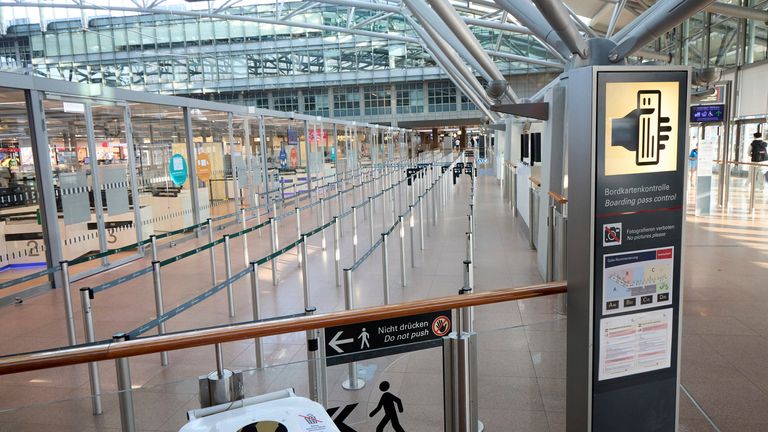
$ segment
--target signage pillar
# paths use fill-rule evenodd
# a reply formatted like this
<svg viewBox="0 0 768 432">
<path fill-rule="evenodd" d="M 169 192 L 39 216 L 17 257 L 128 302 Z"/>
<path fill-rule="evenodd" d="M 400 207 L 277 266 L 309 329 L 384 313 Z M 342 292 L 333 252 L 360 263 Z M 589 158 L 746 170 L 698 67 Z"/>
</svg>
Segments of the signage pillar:
<svg viewBox="0 0 768 432">
<path fill-rule="evenodd" d="M 682 269 L 681 260 L 686 197 L 689 69 L 682 67 L 593 67 L 574 68 L 568 72 L 566 104 L 567 124 L 569 223 L 580 228 L 568 231 L 567 247 L 568 261 L 567 398 L 566 421 L 568 432 L 624 431 L 629 432 L 676 431 L 678 422 L 679 370 Z"/>
</svg>

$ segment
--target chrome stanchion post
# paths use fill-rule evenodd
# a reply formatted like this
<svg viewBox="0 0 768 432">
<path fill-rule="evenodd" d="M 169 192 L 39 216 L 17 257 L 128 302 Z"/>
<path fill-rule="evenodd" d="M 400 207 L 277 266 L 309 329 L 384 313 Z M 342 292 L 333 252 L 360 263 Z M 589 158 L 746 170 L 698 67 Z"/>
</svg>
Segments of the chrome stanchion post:
<svg viewBox="0 0 768 432">
<path fill-rule="evenodd" d="M 389 277 L 388 273 L 389 269 L 388 252 L 388 233 L 382 233 L 382 262 L 383 280 L 383 284 L 384 304 L 390 304 L 389 281 Z"/>
<path fill-rule="evenodd" d="M 466 252 L 467 260 L 471 262 L 474 262 L 474 253 L 472 245 L 473 241 L 473 236 L 472 232 L 467 232 L 466 235 Z"/>
<path fill-rule="evenodd" d="M 149 236 L 149 237 L 151 244 L 152 261 L 157 261 L 158 259 L 158 255 L 157 240 L 155 235 L 154 234 Z"/>
<path fill-rule="evenodd" d="M 257 262 L 251 262 L 251 292 L 252 302 L 253 320 L 257 321 L 261 319 L 260 306 L 260 292 L 259 275 L 258 273 L 259 267 Z M 255 347 L 256 368 L 261 369 L 264 367 L 263 358 L 263 345 L 262 338 L 258 337 L 254 339 Z"/>
<path fill-rule="evenodd" d="M 295 209 L 296 226 L 297 234 L 297 238 L 302 238 L 301 219 L 301 210 L 298 206 Z M 300 253 L 297 253 L 297 262 L 299 267 L 303 266 L 302 265 L 302 257 Z"/>
<path fill-rule="evenodd" d="M 261 223 L 261 217 L 260 206 L 257 205 L 256 210 L 256 221 L 257 225 L 260 225 Z M 258 227 L 257 232 L 260 239 L 262 236 L 262 232 L 261 228 L 259 228 Z"/>
<path fill-rule="evenodd" d="M 215 256 L 215 246 L 211 246 L 209 249 L 210 262 L 211 268 L 212 285 L 215 285 L 217 281 L 216 263 Z M 214 236 L 212 218 L 207 218 L 208 233 L 209 243 L 214 243 Z"/>
<path fill-rule="evenodd" d="M 368 210 L 369 232 L 371 248 L 373 246 L 374 242 L 374 233 L 373 206 L 373 198 L 370 196 L 368 196 Z"/>
<path fill-rule="evenodd" d="M 419 228 L 420 246 L 420 250 L 425 250 L 424 233 L 424 227 L 423 204 L 423 200 L 421 195 L 418 200 L 419 220 Z"/>
<path fill-rule="evenodd" d="M 436 212 L 437 214 L 436 198 L 436 194 L 434 188 L 434 183 L 432 183 L 432 188 L 430 194 L 431 194 L 432 206 L 432 226 L 436 226 L 437 221 Z M 430 166 L 430 176 L 432 176 L 432 170 Z"/>
<path fill-rule="evenodd" d="M 121 430 L 124 432 L 135 432 L 136 430 L 134 409 L 131 380 L 129 360 L 126 356 L 115 360 L 116 366 L 117 383 L 121 424 Z M 128 340 L 128 336 L 123 333 L 118 333 L 113 336 L 113 342 L 117 343 Z"/>
<path fill-rule="evenodd" d="M 154 296 L 156 311 L 156 316 L 158 320 L 164 313 L 164 303 L 162 290 L 161 267 L 160 261 L 153 261 L 152 264 L 153 281 L 154 291 Z M 164 350 L 161 354 L 161 366 L 168 366 L 168 353 Z M 161 321 L 158 323 L 157 328 L 158 335 L 165 334 L 166 329 L 165 327 L 165 323 Z"/>
<path fill-rule="evenodd" d="M 334 248 L 334 262 L 336 286 L 339 287 L 341 286 L 340 277 L 340 256 L 341 252 L 340 231 L 339 220 L 337 216 L 333 216 Z"/>
<path fill-rule="evenodd" d="M 353 261 L 357 262 L 358 253 L 357 255 L 358 245 L 358 232 L 357 211 L 357 207 L 353 205 L 352 210 L 352 234 L 353 256 Z"/>
<path fill-rule="evenodd" d="M 758 180 L 758 175 L 760 174 L 760 170 L 755 166 L 750 166 L 749 171 L 750 169 L 750 178 L 751 176 L 749 195 L 749 206 L 748 211 L 753 213 L 755 206 L 755 194 L 756 184 Z"/>
<path fill-rule="evenodd" d="M 401 277 L 401 285 L 406 288 L 407 285 L 407 277 L 406 258 L 405 235 L 405 229 L 403 216 L 398 216 L 399 231 L 400 245 L 400 255 Z"/>
<path fill-rule="evenodd" d="M 279 246 L 279 242 L 276 221 L 275 217 L 270 217 L 269 220 L 270 224 L 271 240 L 271 253 L 274 254 L 278 250 Z M 273 286 L 278 286 L 279 280 L 277 269 L 277 260 L 274 256 L 271 260 L 272 280 Z"/>
<path fill-rule="evenodd" d="M 303 289 L 304 305 L 307 306 L 311 303 L 310 295 L 309 274 L 308 270 L 307 253 L 307 239 L 306 235 L 301 235 L 301 241 L 299 245 L 299 252 L 303 262 L 301 269 L 302 277 L 302 285 Z"/>
<path fill-rule="evenodd" d="M 90 343 L 95 342 L 95 333 L 93 323 L 93 318 L 91 301 L 93 298 L 93 291 L 89 288 L 81 288 L 80 292 L 85 334 L 85 342 Z M 101 390 L 99 367 L 97 362 L 88 362 L 89 381 L 91 393 L 93 412 L 94 415 L 99 415 L 103 413 L 102 405 Z"/>
<path fill-rule="evenodd" d="M 322 226 L 325 224 L 326 220 L 325 210 L 324 197 L 319 197 L 320 216 L 321 220 L 319 225 Z M 321 233 L 321 249 L 325 252 L 327 244 L 326 239 L 326 230 L 322 228 Z"/>
<path fill-rule="evenodd" d="M 248 244 L 247 233 L 243 232 L 242 235 L 242 241 L 243 251 L 244 265 L 247 266 L 249 262 L 249 255 Z M 241 231 L 245 231 L 247 227 L 246 216 L 246 210 L 242 208 L 241 213 Z"/>
<path fill-rule="evenodd" d="M 390 192 L 390 202 L 392 213 L 392 222 L 393 226 L 396 223 L 397 219 L 397 214 L 396 195 L 395 188 L 397 188 L 397 186 L 393 186 Z"/>
<path fill-rule="evenodd" d="M 308 376 L 309 398 L 314 401 L 319 403 L 324 406 L 327 405 L 327 396 L 326 392 L 323 368 L 325 363 L 320 352 L 320 331 L 316 329 L 306 331 L 307 339 Z M 305 316 L 312 316 L 316 311 L 316 307 L 305 307 Z"/>
<path fill-rule="evenodd" d="M 65 313 L 68 339 L 69 345 L 73 345 L 77 344 L 71 294 L 71 290 L 69 272 L 69 261 L 60 261 L 60 272 L 62 284 L 62 291 L 64 299 Z"/>
<path fill-rule="evenodd" d="M 227 281 L 226 284 L 228 307 L 229 316 L 234 318 L 235 314 L 235 310 L 233 289 L 231 280 L 232 276 L 231 256 L 230 243 L 230 237 L 227 233 L 223 236 L 224 242 L 224 247 L 225 269 Z"/>
<path fill-rule="evenodd" d="M 555 245 L 554 224 L 554 217 L 555 209 L 553 200 L 550 196 L 549 198 L 547 220 L 547 244 L 546 267 L 545 277 L 547 282 L 550 282 L 554 280 L 554 249 Z"/>
<path fill-rule="evenodd" d="M 414 209 L 413 204 L 409 204 L 409 227 L 410 241 L 411 263 L 411 267 L 415 269 L 415 248 L 414 244 L 415 242 L 414 227 L 415 223 L 414 218 Z"/>
<path fill-rule="evenodd" d="M 342 382 L 342 387 L 347 390 L 360 390 L 365 386 L 366 382 L 358 377 L 357 364 L 356 362 L 350 362 L 348 365 L 348 379 Z M 352 269 L 343 269 L 344 290 L 345 300 L 345 306 L 346 310 L 350 310 L 354 309 L 354 304 L 352 278 Z"/>
<path fill-rule="evenodd" d="M 382 197 L 382 229 L 386 229 L 387 225 L 387 189 L 383 189 L 381 197 Z"/>
</svg>

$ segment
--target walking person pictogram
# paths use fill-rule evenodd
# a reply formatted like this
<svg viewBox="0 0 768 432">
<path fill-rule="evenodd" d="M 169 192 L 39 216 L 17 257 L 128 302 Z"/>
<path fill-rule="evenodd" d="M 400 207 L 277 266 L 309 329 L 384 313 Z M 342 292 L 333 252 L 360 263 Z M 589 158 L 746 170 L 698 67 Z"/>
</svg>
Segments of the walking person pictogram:
<svg viewBox="0 0 768 432">
<path fill-rule="evenodd" d="M 379 388 L 383 393 L 377 406 L 369 415 L 370 417 L 374 417 L 383 407 L 385 414 L 376 429 L 376 432 L 383 432 L 387 424 L 390 423 L 395 432 L 405 432 L 399 422 L 398 416 L 398 412 L 403 413 L 403 408 L 402 401 L 397 397 L 388 391 L 390 387 L 389 381 L 382 381 L 379 386 Z"/>
<path fill-rule="evenodd" d="M 361 339 L 361 349 L 367 348 L 371 348 L 368 340 L 370 336 L 368 332 L 367 332 L 365 328 L 362 328 L 361 334 L 356 338 Z"/>
</svg>

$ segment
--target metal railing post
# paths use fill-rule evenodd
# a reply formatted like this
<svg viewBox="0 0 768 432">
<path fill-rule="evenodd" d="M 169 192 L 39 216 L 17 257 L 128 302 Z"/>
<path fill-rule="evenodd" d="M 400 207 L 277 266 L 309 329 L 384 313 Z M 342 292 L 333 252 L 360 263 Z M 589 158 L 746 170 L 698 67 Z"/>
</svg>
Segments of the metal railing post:
<svg viewBox="0 0 768 432">
<path fill-rule="evenodd" d="M 257 321 L 261 319 L 260 306 L 260 288 L 258 271 L 260 270 L 257 262 L 251 262 L 251 294 L 252 302 L 253 320 Z M 254 339 L 255 347 L 256 368 L 260 369 L 264 367 L 263 358 L 263 343 L 262 338 L 258 337 Z"/>
<path fill-rule="evenodd" d="M 756 184 L 758 180 L 758 175 L 760 174 L 760 170 L 755 166 L 750 166 L 750 173 L 751 177 L 749 195 L 749 206 L 748 211 L 753 213 L 755 206 L 755 194 Z"/>
<path fill-rule="evenodd" d="M 152 265 L 154 296 L 157 320 L 164 314 L 164 304 L 162 288 L 161 267 L 160 261 L 152 261 Z M 166 334 L 165 322 L 159 322 L 157 326 L 157 331 L 158 335 Z M 161 366 L 168 366 L 168 355 L 167 351 L 161 352 Z"/>
<path fill-rule="evenodd" d="M 357 211 L 357 207 L 353 205 L 352 210 L 352 234 L 353 256 L 353 261 L 357 262 L 358 252 L 358 230 Z"/>
<path fill-rule="evenodd" d="M 301 215 L 301 210 L 298 206 L 295 209 L 296 226 L 297 234 L 297 238 L 302 238 Z M 297 253 L 297 262 L 299 267 L 303 266 L 302 265 L 302 257 L 300 253 Z"/>
<path fill-rule="evenodd" d="M 407 285 L 407 277 L 406 258 L 405 235 L 405 229 L 403 216 L 398 216 L 399 231 L 400 245 L 400 255 L 401 277 L 401 285 L 406 288 Z"/>
<path fill-rule="evenodd" d="M 547 211 L 548 209 L 547 220 L 547 251 L 546 260 L 545 281 L 550 282 L 554 280 L 554 251 L 555 245 L 554 224 L 555 226 L 554 218 L 555 208 L 554 203 L 551 197 L 549 197 Z"/>
<path fill-rule="evenodd" d="M 270 217 L 269 220 L 270 224 L 271 240 L 271 253 L 274 254 L 278 250 L 279 246 L 279 241 L 277 229 L 276 221 L 275 217 Z M 279 280 L 277 269 L 277 260 L 275 256 L 271 260 L 272 280 L 273 286 L 278 286 Z"/>
<path fill-rule="evenodd" d="M 149 237 L 151 244 L 152 261 L 157 261 L 158 259 L 158 252 L 156 234 L 155 236 L 154 234 L 149 236 Z"/>
<path fill-rule="evenodd" d="M 243 255 L 244 261 L 244 265 L 247 266 L 250 261 L 249 256 L 248 244 L 247 233 L 243 232 L 242 237 Z M 246 210 L 242 208 L 241 213 L 241 231 L 245 231 L 247 227 L 246 216 Z"/>
<path fill-rule="evenodd" d="M 420 246 L 420 250 L 425 250 L 424 233 L 424 221 L 423 204 L 423 200 L 421 195 L 418 202 L 419 218 L 419 228 Z"/>
<path fill-rule="evenodd" d="M 334 271 L 336 283 L 337 288 L 341 286 L 340 275 L 341 244 L 340 237 L 340 231 L 339 220 L 337 216 L 333 216 L 334 248 Z"/>
<path fill-rule="evenodd" d="M 258 204 L 256 207 L 256 221 L 257 225 L 261 225 L 261 216 L 260 207 Z M 261 228 L 258 228 L 257 231 L 259 238 L 262 238 L 262 232 Z M 258 202 L 258 197 L 257 199 L 257 204 Z"/>
<path fill-rule="evenodd" d="M 320 352 L 320 331 L 316 329 L 306 331 L 307 339 L 308 376 L 309 398 L 312 400 L 319 403 L 324 406 L 327 405 L 327 395 L 323 370 L 325 363 Z M 305 315 L 310 316 L 316 312 L 316 308 L 309 306 L 305 308 Z"/>
<path fill-rule="evenodd" d="M 212 285 L 216 285 L 217 280 L 217 276 L 215 254 L 215 246 L 212 246 L 209 251 L 211 270 Z M 214 236 L 212 218 L 207 218 L 208 233 L 209 243 L 212 243 L 214 240 Z"/>
<path fill-rule="evenodd" d="M 368 196 L 368 213 L 369 229 L 370 243 L 371 247 L 373 246 L 374 242 L 374 230 L 373 207 L 373 198 L 370 196 Z"/>
<path fill-rule="evenodd" d="M 224 242 L 224 247 L 225 269 L 227 281 L 226 283 L 227 297 L 229 317 L 235 317 L 235 310 L 233 288 L 231 279 L 232 277 L 232 272 L 230 242 L 230 237 L 227 233 L 223 236 Z"/>
<path fill-rule="evenodd" d="M 93 317 L 91 300 L 93 299 L 93 291 L 89 288 L 81 288 L 80 292 L 86 343 L 91 343 L 96 341 L 93 323 Z M 99 415 L 103 413 L 102 404 L 100 376 L 98 362 L 88 362 L 89 381 L 91 393 L 93 412 L 94 415 Z"/>
<path fill-rule="evenodd" d="M 69 345 L 73 345 L 77 344 L 74 317 L 72 305 L 70 280 L 69 271 L 69 261 L 60 261 L 60 270 L 62 285 L 62 292 L 64 299 L 65 313 L 68 339 Z"/>
<path fill-rule="evenodd" d="M 299 253 L 304 263 L 301 268 L 302 278 L 302 284 L 304 300 L 304 305 L 307 306 L 311 303 L 310 294 L 309 275 L 307 257 L 307 239 L 306 235 L 301 235 L 301 241 L 299 245 Z"/>
<path fill-rule="evenodd" d="M 413 204 L 409 204 L 409 227 L 410 241 L 411 263 L 411 267 L 415 269 L 415 242 L 414 227 L 415 223 L 414 218 L 414 208 Z"/>
<path fill-rule="evenodd" d="M 529 228 L 529 246 L 531 249 L 535 249 L 534 234 L 534 193 L 533 186 L 529 186 L 529 201 L 528 218 L 529 224 L 528 222 Z"/>
<path fill-rule="evenodd" d="M 342 382 L 342 387 L 347 390 L 360 390 L 365 386 L 366 382 L 358 377 L 357 364 L 356 362 L 350 362 L 348 365 L 348 379 Z M 352 269 L 343 269 L 344 291 L 345 306 L 346 310 L 350 310 L 354 309 L 354 298 L 352 276 Z"/>
<path fill-rule="evenodd" d="M 387 225 L 387 189 L 383 189 L 381 197 L 382 197 L 382 229 L 386 229 Z"/>
<path fill-rule="evenodd" d="M 382 233 L 382 262 L 383 280 L 383 284 L 384 304 L 389 304 L 390 302 L 389 281 L 389 277 L 388 273 L 389 269 L 388 250 L 388 233 Z"/>
<path fill-rule="evenodd" d="M 133 399 L 129 359 L 126 357 L 115 359 L 120 416 L 122 432 L 135 432 L 136 428 Z M 123 333 L 118 333 L 113 336 L 113 342 L 120 342 L 128 340 L 128 336 Z"/>
<path fill-rule="evenodd" d="M 324 197 L 319 197 L 320 217 L 321 220 L 319 225 L 322 226 L 326 223 L 325 206 L 324 201 Z M 321 233 L 321 248 L 324 252 L 327 246 L 326 235 L 326 230 L 322 228 Z"/>
</svg>

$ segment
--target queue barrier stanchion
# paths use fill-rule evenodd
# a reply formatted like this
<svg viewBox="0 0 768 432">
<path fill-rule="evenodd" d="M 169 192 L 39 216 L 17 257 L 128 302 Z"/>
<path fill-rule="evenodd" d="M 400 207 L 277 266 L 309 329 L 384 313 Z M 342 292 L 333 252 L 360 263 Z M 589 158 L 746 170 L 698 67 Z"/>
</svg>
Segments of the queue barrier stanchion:
<svg viewBox="0 0 768 432">
<path fill-rule="evenodd" d="M 156 314 L 156 318 L 159 320 L 164 313 L 164 304 L 162 287 L 161 268 L 161 261 L 154 261 L 151 263 L 152 267 L 154 295 Z M 160 321 L 157 326 L 157 331 L 158 335 L 165 334 L 166 329 L 164 321 Z M 161 353 L 161 366 L 168 366 L 168 354 L 166 350 Z"/>
<path fill-rule="evenodd" d="M 325 197 L 319 197 L 320 219 L 320 224 L 321 226 L 325 225 L 326 221 L 325 206 L 324 201 Z M 324 252 L 327 246 L 326 235 L 326 230 L 322 228 L 321 233 L 321 248 Z"/>
<path fill-rule="evenodd" d="M 216 261 L 215 256 L 215 246 L 209 247 L 209 252 L 211 271 L 212 284 L 215 285 L 217 281 Z M 214 241 L 213 223 L 211 218 L 207 218 L 208 235 L 209 243 L 213 243 Z"/>
<path fill-rule="evenodd" d="M 410 241 L 411 263 L 411 267 L 415 269 L 415 238 L 414 231 L 415 227 L 414 214 L 414 209 L 413 204 L 409 204 L 409 227 Z"/>
<path fill-rule="evenodd" d="M 129 358 L 124 357 L 115 359 L 117 380 L 118 396 L 122 432 L 136 432 L 135 416 L 133 398 L 130 368 Z M 128 340 L 128 336 L 124 333 L 118 333 L 113 336 L 113 342 L 117 343 Z"/>
<path fill-rule="evenodd" d="M 368 213 L 369 229 L 370 245 L 373 246 L 374 242 L 374 230 L 373 207 L 373 197 L 369 195 L 367 199 L 368 203 L 368 207 L 367 211 Z"/>
<path fill-rule="evenodd" d="M 247 266 L 250 261 L 249 257 L 249 253 L 247 233 L 245 231 L 247 227 L 246 213 L 246 209 L 241 209 L 241 220 L 242 240 L 244 264 Z"/>
<path fill-rule="evenodd" d="M 92 290 L 86 287 L 80 289 L 81 302 L 86 343 L 92 343 L 96 341 L 93 321 L 92 300 L 94 295 Z M 88 368 L 90 389 L 91 393 L 92 411 L 94 415 L 99 415 L 103 413 L 99 367 L 98 362 L 88 362 Z"/>
<path fill-rule="evenodd" d="M 304 301 L 304 305 L 307 306 L 311 303 L 310 294 L 309 275 L 307 258 L 307 236 L 302 234 L 300 238 L 301 240 L 298 246 L 299 248 L 299 254 L 303 260 L 303 264 L 301 268 L 302 278 L 302 284 Z"/>
<path fill-rule="evenodd" d="M 235 309 L 233 288 L 231 280 L 232 278 L 231 251 L 230 246 L 231 246 L 230 237 L 227 233 L 223 236 L 224 242 L 224 247 L 225 269 L 227 281 L 226 284 L 227 297 L 228 309 L 229 317 L 235 317 Z"/>
<path fill-rule="evenodd" d="M 422 199 L 423 195 L 420 196 L 418 201 L 419 219 L 419 228 L 420 246 L 420 250 L 425 250 L 424 231 L 424 219 L 423 204 L 424 200 Z"/>
<path fill-rule="evenodd" d="M 358 253 L 358 232 L 357 211 L 357 207 L 353 205 L 352 210 L 352 235 L 353 257 L 353 261 L 357 261 Z"/>
<path fill-rule="evenodd" d="M 302 237 L 301 214 L 301 210 L 298 206 L 295 209 L 296 226 L 297 234 L 297 238 L 301 238 Z M 302 267 L 302 257 L 301 253 L 297 253 L 297 262 L 299 267 Z"/>
<path fill-rule="evenodd" d="M 362 389 L 365 386 L 366 382 L 358 377 L 357 362 L 350 362 L 348 365 L 348 379 L 342 382 L 342 386 L 344 389 L 353 391 Z M 344 291 L 345 309 L 350 310 L 354 309 L 354 300 L 352 274 L 352 269 L 343 269 Z"/>
<path fill-rule="evenodd" d="M 334 248 L 334 271 L 336 283 L 337 288 L 341 286 L 340 275 L 341 246 L 340 235 L 339 217 L 333 216 L 334 247 Z"/>
<path fill-rule="evenodd" d="M 158 256 L 158 251 L 157 240 L 156 235 L 153 234 L 149 236 L 150 240 L 151 246 L 152 261 L 156 261 L 159 259 Z"/>
<path fill-rule="evenodd" d="M 389 277 L 389 271 L 388 248 L 388 233 L 381 233 L 382 239 L 382 247 L 381 252 L 382 256 L 383 288 L 384 304 L 390 304 Z"/>
<path fill-rule="evenodd" d="M 270 223 L 271 243 L 271 253 L 274 254 L 279 248 L 279 241 L 277 229 L 276 220 L 274 216 L 269 218 Z M 272 257 L 271 262 L 272 280 L 273 286 L 277 286 L 279 282 L 279 278 L 277 268 L 277 261 L 276 257 Z"/>
<path fill-rule="evenodd" d="M 405 231 L 404 220 L 401 214 L 398 218 L 399 231 L 400 245 L 400 256 L 401 278 L 401 286 L 406 288 L 407 284 L 407 275 L 406 258 L 405 235 Z"/>
<path fill-rule="evenodd" d="M 257 321 L 261 319 L 260 304 L 260 293 L 259 270 L 259 266 L 257 262 L 251 262 L 251 296 L 252 302 L 253 320 Z M 262 338 L 258 337 L 254 339 L 256 366 L 259 370 L 264 367 L 263 354 L 263 343 Z"/>
<path fill-rule="evenodd" d="M 77 342 L 75 330 L 74 314 L 72 304 L 70 279 L 69 270 L 69 261 L 60 261 L 60 276 L 62 283 L 62 292 L 64 300 L 65 314 L 67 330 L 67 333 L 69 345 L 75 345 Z"/>
</svg>

